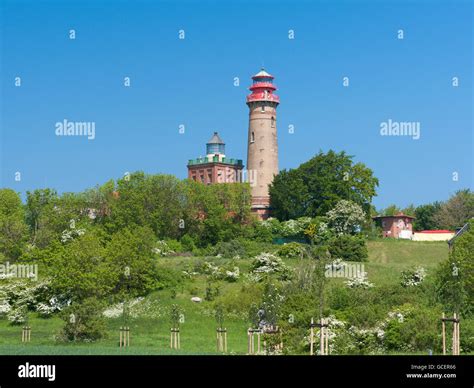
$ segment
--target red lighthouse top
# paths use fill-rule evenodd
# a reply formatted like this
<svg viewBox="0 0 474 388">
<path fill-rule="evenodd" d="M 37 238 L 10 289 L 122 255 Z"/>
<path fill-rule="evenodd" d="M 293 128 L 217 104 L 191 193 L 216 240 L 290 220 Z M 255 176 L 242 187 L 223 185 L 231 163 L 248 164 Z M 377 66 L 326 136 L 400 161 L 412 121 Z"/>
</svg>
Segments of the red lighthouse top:
<svg viewBox="0 0 474 388">
<path fill-rule="evenodd" d="M 247 103 L 257 101 L 268 101 L 272 102 L 279 103 L 279 97 L 273 93 L 277 89 L 273 83 L 274 77 L 268 73 L 262 68 L 261 71 L 252 77 L 253 81 L 252 85 L 249 89 L 252 93 L 247 96 Z"/>
</svg>

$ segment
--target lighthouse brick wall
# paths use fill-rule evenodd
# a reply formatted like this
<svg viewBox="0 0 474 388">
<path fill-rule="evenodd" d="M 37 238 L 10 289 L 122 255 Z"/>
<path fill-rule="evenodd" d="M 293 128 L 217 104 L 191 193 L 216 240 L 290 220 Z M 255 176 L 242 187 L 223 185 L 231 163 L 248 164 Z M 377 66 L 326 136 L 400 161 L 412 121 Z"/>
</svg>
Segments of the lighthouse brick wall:
<svg viewBox="0 0 474 388">
<path fill-rule="evenodd" d="M 252 204 L 256 206 L 260 205 L 269 206 L 269 186 L 278 172 L 278 149 L 276 115 L 276 104 L 269 102 L 254 102 L 249 104 L 249 124 L 247 165 L 248 173 L 252 189 Z M 264 105 L 264 111 L 261 110 Z"/>
<path fill-rule="evenodd" d="M 262 219 L 268 218 L 270 214 L 270 205 L 269 186 L 272 182 L 274 177 L 279 172 L 278 165 L 278 155 L 277 122 L 276 110 L 279 103 L 279 97 L 273 93 L 276 89 L 273 83 L 273 77 L 262 69 L 259 73 L 252 77 L 253 83 L 250 89 L 252 93 L 247 96 L 247 104 L 249 108 L 248 146 L 247 151 L 247 168 L 248 180 L 251 186 L 252 202 L 252 210 Z"/>
</svg>

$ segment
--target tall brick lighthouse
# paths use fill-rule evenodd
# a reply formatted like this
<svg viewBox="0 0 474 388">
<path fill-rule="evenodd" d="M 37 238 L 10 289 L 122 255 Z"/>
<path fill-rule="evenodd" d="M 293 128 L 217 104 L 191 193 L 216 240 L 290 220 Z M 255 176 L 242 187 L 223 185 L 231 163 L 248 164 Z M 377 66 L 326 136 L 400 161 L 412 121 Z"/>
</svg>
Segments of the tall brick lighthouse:
<svg viewBox="0 0 474 388">
<path fill-rule="evenodd" d="M 270 212 L 270 206 L 269 185 L 273 180 L 274 176 L 278 174 L 278 149 L 276 119 L 276 109 L 279 103 L 279 97 L 274 93 L 276 89 L 273 83 L 274 77 L 263 69 L 252 77 L 253 83 L 250 88 L 251 94 L 247 96 L 247 104 L 249 108 L 249 120 L 247 158 L 248 179 L 251 185 L 252 201 L 252 211 L 258 215 L 260 219 L 268 219 Z"/>
</svg>

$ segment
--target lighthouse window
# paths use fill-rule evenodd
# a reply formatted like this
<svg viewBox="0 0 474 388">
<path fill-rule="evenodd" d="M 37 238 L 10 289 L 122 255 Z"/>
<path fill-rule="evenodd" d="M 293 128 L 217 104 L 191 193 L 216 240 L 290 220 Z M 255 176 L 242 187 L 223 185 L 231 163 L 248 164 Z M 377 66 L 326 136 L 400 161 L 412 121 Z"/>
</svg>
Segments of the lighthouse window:
<svg viewBox="0 0 474 388">
<path fill-rule="evenodd" d="M 275 118 L 273 117 L 271 117 L 271 127 L 275 127 Z"/>
<path fill-rule="evenodd" d="M 255 142 L 255 137 L 254 132 L 251 132 L 251 143 Z"/>
<path fill-rule="evenodd" d="M 262 105 L 261 108 L 261 112 L 265 112 L 265 105 Z"/>
</svg>

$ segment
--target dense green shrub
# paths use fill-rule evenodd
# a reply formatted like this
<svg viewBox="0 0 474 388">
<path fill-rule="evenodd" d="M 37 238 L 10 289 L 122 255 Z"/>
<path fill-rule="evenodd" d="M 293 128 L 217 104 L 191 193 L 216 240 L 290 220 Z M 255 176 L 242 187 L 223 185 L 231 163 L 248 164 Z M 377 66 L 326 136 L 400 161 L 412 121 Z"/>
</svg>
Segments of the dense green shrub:
<svg viewBox="0 0 474 388">
<path fill-rule="evenodd" d="M 263 252 L 274 252 L 277 248 L 274 244 L 247 239 L 240 238 L 239 240 L 245 250 L 247 258 L 251 257 L 255 257 Z"/>
<path fill-rule="evenodd" d="M 317 318 L 319 305 L 315 295 L 299 288 L 291 287 L 285 291 L 285 301 L 281 307 L 279 325 L 283 334 L 284 350 L 285 354 L 298 354 L 307 353 L 308 350 L 305 346 L 304 340 L 308 333 L 308 327 L 312 317 Z"/>
<path fill-rule="evenodd" d="M 242 244 L 241 240 L 236 239 L 226 242 L 220 242 L 216 244 L 213 251 L 214 255 L 218 256 L 218 255 L 225 258 L 244 257 L 246 256 L 246 252 L 245 248 Z"/>
<path fill-rule="evenodd" d="M 206 285 L 205 294 L 204 300 L 209 301 L 213 301 L 217 297 L 220 295 L 220 285 L 218 282 L 212 281 L 208 281 Z"/>
<path fill-rule="evenodd" d="M 183 281 L 183 276 L 181 272 L 165 267 L 159 266 L 156 270 L 156 289 L 176 289 Z"/>
<path fill-rule="evenodd" d="M 168 247 L 172 252 L 177 253 L 183 252 L 183 247 L 181 242 L 174 239 L 166 239 L 165 241 Z"/>
<path fill-rule="evenodd" d="M 445 307 L 446 311 L 455 311 L 459 312 L 464 316 L 472 315 L 474 311 L 472 300 L 474 300 L 474 262 L 473 258 L 474 246 L 474 220 L 469 220 L 468 229 L 459 237 L 455 240 L 449 255 L 448 259 L 440 264 L 436 274 L 436 286 L 438 299 Z"/>
<path fill-rule="evenodd" d="M 262 242 L 271 243 L 273 239 L 277 234 L 273 229 L 271 224 L 267 223 L 267 221 L 256 221 L 252 224 L 247 226 L 243 231 L 243 238 L 250 239 L 257 242 Z"/>
<path fill-rule="evenodd" d="M 276 253 L 279 257 L 289 259 L 303 258 L 305 256 L 306 252 L 306 251 L 305 247 L 300 244 L 295 242 L 290 242 L 292 243 L 287 243 L 282 245 L 277 251 Z"/>
<path fill-rule="evenodd" d="M 189 234 L 186 234 L 181 237 L 180 242 L 182 246 L 183 251 L 192 252 L 196 247 L 196 245 L 193 239 Z"/>
<path fill-rule="evenodd" d="M 438 325 L 440 313 L 436 309 L 417 306 L 415 308 L 411 307 L 403 312 L 398 314 L 394 319 L 390 319 L 386 325 L 383 341 L 383 345 L 387 351 L 416 351 L 428 353 L 429 350 L 440 351 L 439 336 L 439 330 Z"/>
<path fill-rule="evenodd" d="M 384 318 L 387 310 L 383 306 L 377 305 L 373 305 L 369 303 L 363 304 L 355 305 L 348 309 L 343 312 L 342 317 L 351 325 L 363 328 L 369 328 L 375 326 L 377 322 Z"/>
<path fill-rule="evenodd" d="M 350 288 L 344 287 L 339 286 L 341 285 L 337 285 L 332 287 L 328 291 L 328 306 L 333 310 L 340 311 L 348 308 L 352 305 L 353 301 L 353 292 Z"/>
<path fill-rule="evenodd" d="M 61 314 L 62 319 L 66 322 L 58 336 L 57 339 L 61 341 L 83 341 L 88 342 L 97 340 L 105 336 L 106 332 L 106 324 L 105 319 L 102 314 L 104 303 L 94 298 L 87 298 L 79 304 L 74 304 L 65 309 Z"/>
<path fill-rule="evenodd" d="M 462 320 L 460 324 L 460 332 L 462 332 L 460 339 L 460 345 L 462 353 L 474 353 L 474 319 L 470 319 Z"/>
<path fill-rule="evenodd" d="M 341 235 L 332 238 L 329 242 L 329 252 L 333 258 L 339 258 L 345 261 L 365 261 L 368 257 L 368 252 L 365 239 L 360 236 Z"/>
<path fill-rule="evenodd" d="M 244 283 L 237 292 L 232 292 L 224 293 L 217 298 L 216 297 L 216 302 L 223 306 L 224 310 L 230 315 L 235 317 L 244 318 L 248 318 L 248 312 L 252 305 L 253 304 L 261 300 L 262 292 L 262 288 L 260 284 L 252 283 Z"/>
</svg>

